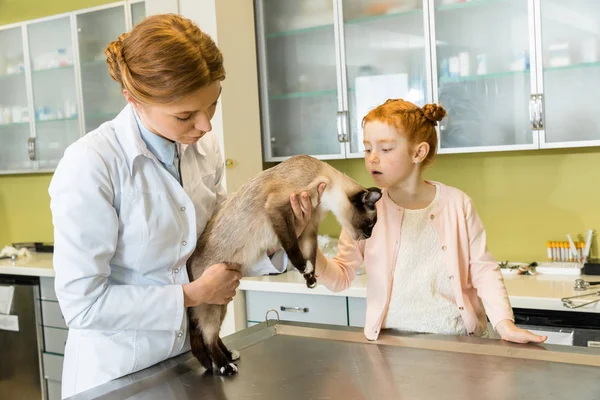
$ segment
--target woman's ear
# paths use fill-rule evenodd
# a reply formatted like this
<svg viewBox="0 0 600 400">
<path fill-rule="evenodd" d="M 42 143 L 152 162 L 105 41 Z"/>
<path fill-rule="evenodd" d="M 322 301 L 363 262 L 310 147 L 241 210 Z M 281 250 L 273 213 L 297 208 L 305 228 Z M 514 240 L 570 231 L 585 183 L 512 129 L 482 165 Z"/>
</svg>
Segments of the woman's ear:
<svg viewBox="0 0 600 400">
<path fill-rule="evenodd" d="M 137 111 L 137 109 L 139 105 L 131 95 L 126 89 L 123 89 L 122 92 L 124 96 L 128 103 L 130 103 Z"/>
<path fill-rule="evenodd" d="M 424 161 L 427 156 L 430 150 L 430 145 L 426 142 L 420 142 L 416 147 L 413 158 L 413 163 L 418 164 Z"/>
</svg>

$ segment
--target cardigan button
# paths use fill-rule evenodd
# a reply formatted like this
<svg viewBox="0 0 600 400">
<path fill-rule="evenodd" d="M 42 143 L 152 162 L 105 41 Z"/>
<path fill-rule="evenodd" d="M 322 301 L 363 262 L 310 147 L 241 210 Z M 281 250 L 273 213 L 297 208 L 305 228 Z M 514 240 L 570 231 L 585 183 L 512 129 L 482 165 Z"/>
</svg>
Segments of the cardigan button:
<svg viewBox="0 0 600 400">
<path fill-rule="evenodd" d="M 454 279 L 454 276 L 452 275 L 450 276 L 449 277 L 450 280 Z"/>
<path fill-rule="evenodd" d="M 442 250 L 444 251 L 448 248 L 445 246 L 446 245 L 442 246 Z"/>
<path fill-rule="evenodd" d="M 464 310 L 464 307 L 460 306 L 459 309 L 460 310 Z"/>
<path fill-rule="evenodd" d="M 433 220 L 435 217 L 432 213 L 430 216 L 430 220 L 431 218 Z"/>
</svg>

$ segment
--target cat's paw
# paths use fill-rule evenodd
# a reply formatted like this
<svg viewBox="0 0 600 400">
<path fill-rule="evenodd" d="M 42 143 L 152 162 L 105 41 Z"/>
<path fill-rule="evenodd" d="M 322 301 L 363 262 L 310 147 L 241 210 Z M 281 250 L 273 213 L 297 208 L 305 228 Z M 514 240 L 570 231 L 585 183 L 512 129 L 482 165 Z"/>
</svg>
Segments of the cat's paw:
<svg viewBox="0 0 600 400">
<path fill-rule="evenodd" d="M 228 376 L 236 374 L 238 371 L 238 370 L 237 366 L 233 363 L 230 363 L 220 368 L 219 371 L 221 375 L 225 375 Z"/>
<path fill-rule="evenodd" d="M 302 276 L 304 276 L 308 288 L 313 288 L 317 286 L 316 276 L 315 278 L 314 274 L 305 274 Z"/>
<path fill-rule="evenodd" d="M 240 353 L 236 350 L 232 350 L 231 349 L 230 354 L 231 361 L 236 361 L 240 359 Z"/>
</svg>

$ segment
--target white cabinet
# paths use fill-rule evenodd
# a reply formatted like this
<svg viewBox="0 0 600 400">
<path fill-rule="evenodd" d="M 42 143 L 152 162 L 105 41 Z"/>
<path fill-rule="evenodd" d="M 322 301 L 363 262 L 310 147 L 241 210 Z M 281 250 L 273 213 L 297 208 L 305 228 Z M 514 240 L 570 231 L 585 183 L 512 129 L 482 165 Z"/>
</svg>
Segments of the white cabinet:
<svg viewBox="0 0 600 400">
<path fill-rule="evenodd" d="M 600 120 L 594 117 L 594 96 L 600 89 L 600 34 L 595 16 L 600 13 L 600 3 L 593 0 L 574 0 L 567 3 L 557 0 L 394 0 L 384 2 L 373 0 L 255 0 L 255 11 L 258 46 L 264 160 L 270 162 L 281 161 L 294 154 L 305 153 L 323 159 L 362 157 L 362 131 L 360 121 L 369 109 L 389 98 L 403 98 L 419 105 L 434 101 L 443 105 L 449 114 L 438 126 L 441 153 L 489 152 L 600 145 Z"/>
<path fill-rule="evenodd" d="M 364 326 L 366 303 L 366 299 L 346 296 L 287 293 L 250 290 L 245 290 L 246 323 L 247 327 L 263 322 L 268 318 L 270 320 L 277 319 L 289 321 L 348 326 L 359 327 Z"/>
<path fill-rule="evenodd" d="M 403 1 L 379 2 L 360 0 L 310 0 L 295 1 L 257 0 L 256 11 L 264 155 L 265 161 L 279 161 L 295 154 L 310 154 L 322 159 L 350 158 L 362 156 L 362 133 L 360 118 L 370 108 L 389 97 L 407 97 L 421 105 L 431 101 L 429 55 L 427 48 L 429 34 L 425 9 L 420 1 L 407 2 Z"/>
<path fill-rule="evenodd" d="M 246 313 L 248 321 L 255 322 L 261 322 L 265 321 L 268 310 L 275 310 L 281 320 L 339 325 L 347 325 L 347 317 L 346 298 L 339 296 L 318 295 L 283 293 L 255 291 L 246 291 Z M 276 314 L 269 314 L 269 319 L 276 318 Z"/>
<path fill-rule="evenodd" d="M 107 120 L 113 119 L 125 104 L 119 85 L 110 78 L 103 51 L 108 44 L 130 28 L 133 22 L 138 22 L 145 17 L 145 1 L 122 1 L 103 6 L 0 27 L 0 135 L 4 143 L 0 148 L 0 174 L 48 172 L 53 171 L 61 158 L 66 147 Z"/>
<path fill-rule="evenodd" d="M 44 343 L 44 351 L 42 355 L 43 375 L 46 381 L 49 400 L 61 399 L 61 386 L 64 351 L 68 334 L 68 329 L 61 312 L 54 288 L 54 278 L 44 277 L 40 277 L 41 306 L 43 339 Z"/>
</svg>

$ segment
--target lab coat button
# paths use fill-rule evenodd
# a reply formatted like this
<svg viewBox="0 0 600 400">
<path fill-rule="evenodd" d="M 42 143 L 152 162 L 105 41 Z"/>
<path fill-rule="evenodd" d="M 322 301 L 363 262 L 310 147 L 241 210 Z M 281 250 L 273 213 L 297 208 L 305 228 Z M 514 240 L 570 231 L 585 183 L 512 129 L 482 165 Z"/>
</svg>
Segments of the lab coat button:
<svg viewBox="0 0 600 400">
<path fill-rule="evenodd" d="M 186 210 L 186 207 L 183 206 L 179 209 L 183 212 Z"/>
<path fill-rule="evenodd" d="M 187 244 L 186 240 L 185 242 L 184 240 L 182 243 L 182 246 L 186 246 Z"/>
<path fill-rule="evenodd" d="M 184 335 L 183 334 L 180 330 L 178 333 L 178 337 L 180 338 Z"/>
<path fill-rule="evenodd" d="M 174 273 L 179 273 L 179 268 L 175 268 L 174 271 Z"/>
</svg>

